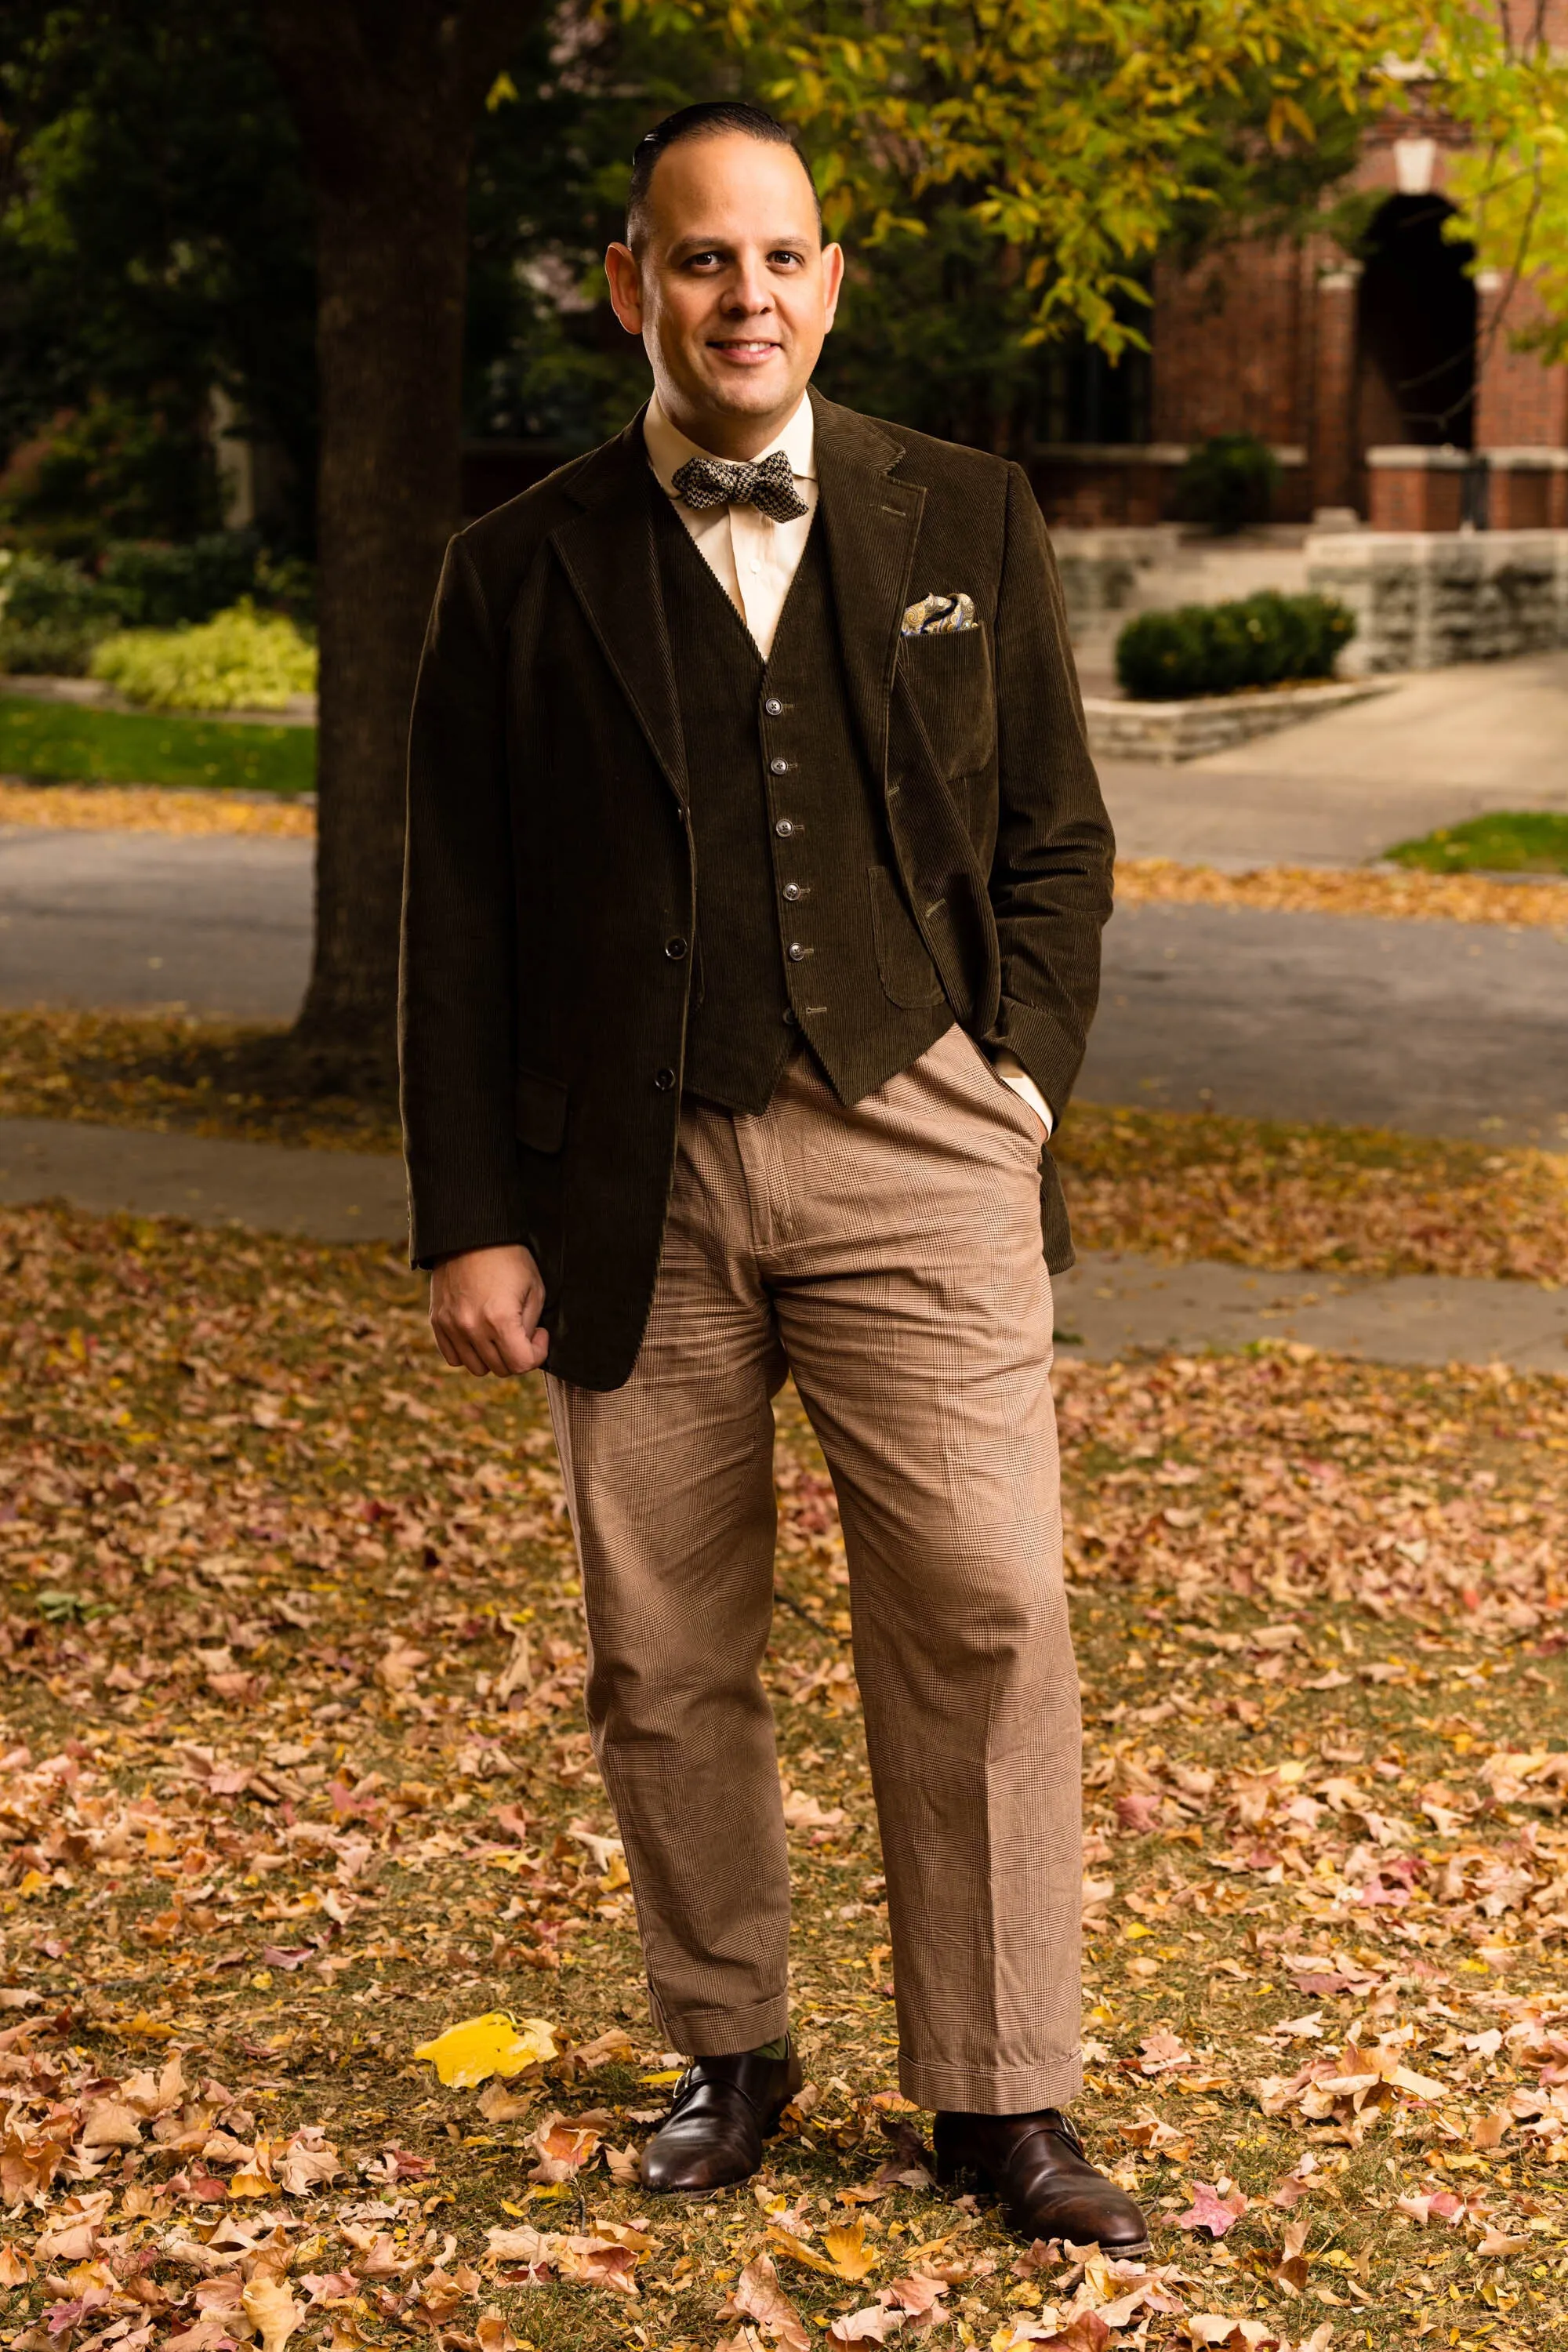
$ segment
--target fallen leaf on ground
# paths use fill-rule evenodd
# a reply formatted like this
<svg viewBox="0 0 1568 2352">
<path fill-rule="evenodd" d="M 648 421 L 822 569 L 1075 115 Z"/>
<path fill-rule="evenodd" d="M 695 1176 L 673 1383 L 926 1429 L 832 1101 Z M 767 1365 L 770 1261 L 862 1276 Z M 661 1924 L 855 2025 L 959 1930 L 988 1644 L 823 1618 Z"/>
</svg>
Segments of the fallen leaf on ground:
<svg viewBox="0 0 1568 2352">
<path fill-rule="evenodd" d="M 415 2048 L 414 2056 L 435 2063 L 439 2081 L 449 2087 L 471 2088 L 497 2074 L 509 2078 L 526 2067 L 554 2057 L 556 2047 L 551 2024 L 541 2019 L 526 2019 L 521 2027 L 509 2012 L 490 2012 L 447 2028 L 441 2035 Z"/>
</svg>

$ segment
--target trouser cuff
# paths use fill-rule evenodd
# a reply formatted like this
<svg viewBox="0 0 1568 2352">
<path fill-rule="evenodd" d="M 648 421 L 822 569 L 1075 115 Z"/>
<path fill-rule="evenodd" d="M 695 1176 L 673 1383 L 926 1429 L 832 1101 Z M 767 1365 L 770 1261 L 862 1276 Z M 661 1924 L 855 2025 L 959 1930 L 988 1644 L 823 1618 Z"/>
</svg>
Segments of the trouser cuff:
<svg viewBox="0 0 1568 2352">
<path fill-rule="evenodd" d="M 934 2111 L 991 2115 L 1021 2115 L 1068 2105 L 1082 2090 L 1082 2053 L 1076 2052 L 1030 2067 L 996 2071 L 925 2063 L 900 2054 L 899 2067 L 900 2087 L 905 2096 L 919 2105 Z"/>
<path fill-rule="evenodd" d="M 789 2004 L 787 1992 L 742 2011 L 701 2010 L 674 2013 L 655 2000 L 653 2004 L 655 2020 L 671 2047 L 689 2056 L 723 2056 L 748 2052 L 784 2036 L 789 2029 Z"/>
</svg>

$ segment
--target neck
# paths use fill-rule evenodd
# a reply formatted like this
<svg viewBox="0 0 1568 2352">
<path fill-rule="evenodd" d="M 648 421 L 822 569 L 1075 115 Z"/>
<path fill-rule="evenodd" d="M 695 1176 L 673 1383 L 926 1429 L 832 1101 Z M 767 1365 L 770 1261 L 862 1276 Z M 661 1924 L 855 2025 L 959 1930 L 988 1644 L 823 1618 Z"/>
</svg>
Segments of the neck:
<svg viewBox="0 0 1568 2352">
<path fill-rule="evenodd" d="M 798 411 L 804 394 L 795 395 L 783 409 L 761 416 L 739 415 L 725 412 L 702 411 L 686 404 L 677 394 L 659 385 L 658 401 L 667 420 L 699 448 L 717 457 L 750 462 L 771 446 Z"/>
</svg>

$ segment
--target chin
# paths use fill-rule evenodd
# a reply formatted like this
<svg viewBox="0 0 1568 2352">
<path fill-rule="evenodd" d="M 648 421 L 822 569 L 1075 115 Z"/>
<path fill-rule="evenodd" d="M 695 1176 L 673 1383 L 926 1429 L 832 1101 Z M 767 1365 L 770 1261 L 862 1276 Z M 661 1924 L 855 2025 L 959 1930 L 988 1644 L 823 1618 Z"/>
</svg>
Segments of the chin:
<svg viewBox="0 0 1568 2352">
<path fill-rule="evenodd" d="M 738 377 L 727 376 L 705 383 L 704 388 L 709 403 L 715 408 L 729 414 L 746 415 L 770 412 L 792 396 L 789 385 L 782 380 L 780 374 L 771 369 Z"/>
</svg>

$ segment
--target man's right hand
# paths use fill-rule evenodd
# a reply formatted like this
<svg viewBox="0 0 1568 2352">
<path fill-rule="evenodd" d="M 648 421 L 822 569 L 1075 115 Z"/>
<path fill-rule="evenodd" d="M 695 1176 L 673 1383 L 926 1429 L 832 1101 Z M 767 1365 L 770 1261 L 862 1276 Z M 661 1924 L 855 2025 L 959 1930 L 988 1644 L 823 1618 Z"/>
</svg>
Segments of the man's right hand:
<svg viewBox="0 0 1568 2352">
<path fill-rule="evenodd" d="M 538 1327 L 544 1299 L 544 1285 L 532 1254 L 520 1244 L 505 1244 L 457 1254 L 438 1263 L 431 1277 L 430 1318 L 436 1339 L 447 1364 L 479 1376 L 521 1374 L 537 1369 L 545 1361 L 549 1334 Z"/>
</svg>

